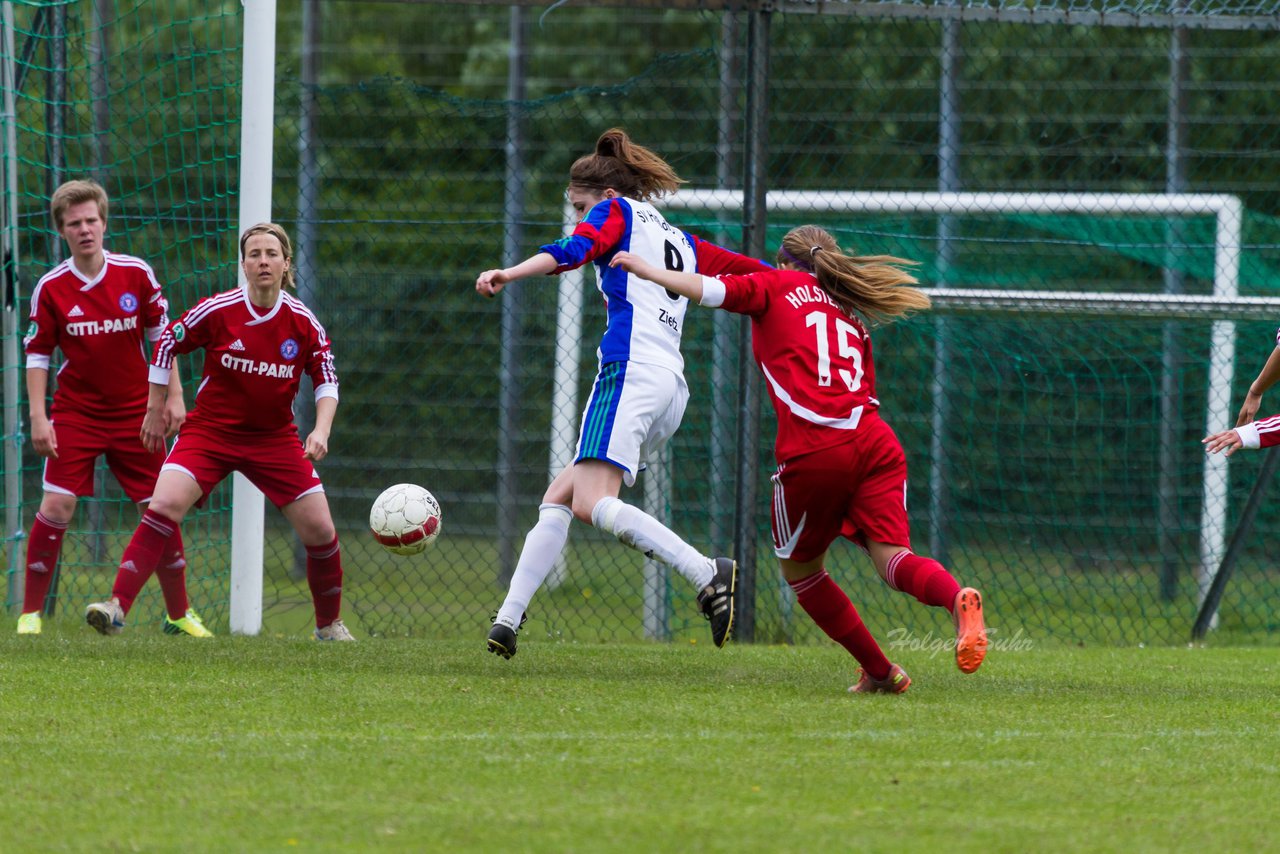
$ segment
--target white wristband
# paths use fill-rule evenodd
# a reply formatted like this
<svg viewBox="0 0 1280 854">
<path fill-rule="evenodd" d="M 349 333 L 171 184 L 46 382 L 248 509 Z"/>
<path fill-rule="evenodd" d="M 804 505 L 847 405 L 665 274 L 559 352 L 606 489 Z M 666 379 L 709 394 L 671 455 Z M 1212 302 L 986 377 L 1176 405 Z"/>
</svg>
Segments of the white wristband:
<svg viewBox="0 0 1280 854">
<path fill-rule="evenodd" d="M 1240 437 L 1244 448 L 1257 449 L 1261 447 L 1260 442 L 1260 437 L 1257 422 L 1253 422 L 1234 429 Z"/>
<path fill-rule="evenodd" d="M 720 279 L 707 276 L 702 276 L 703 293 L 700 302 L 702 306 L 713 308 L 719 307 L 723 304 L 726 293 L 725 285 Z"/>
</svg>

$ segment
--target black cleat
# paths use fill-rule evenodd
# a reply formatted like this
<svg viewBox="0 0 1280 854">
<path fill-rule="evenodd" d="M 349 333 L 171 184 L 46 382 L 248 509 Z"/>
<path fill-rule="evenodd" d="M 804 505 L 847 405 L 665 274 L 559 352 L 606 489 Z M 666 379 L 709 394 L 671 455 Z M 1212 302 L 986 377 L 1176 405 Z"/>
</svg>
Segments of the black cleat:
<svg viewBox="0 0 1280 854">
<path fill-rule="evenodd" d="M 517 633 L 527 619 L 527 615 L 522 615 L 520 626 L 514 629 L 508 626 L 495 622 L 489 633 L 487 643 L 488 651 L 509 660 L 517 653 Z"/>
<path fill-rule="evenodd" d="M 717 648 L 723 648 L 728 640 L 734 623 L 735 609 L 734 595 L 736 587 L 736 561 L 726 557 L 714 558 L 715 574 L 710 583 L 698 594 L 697 601 L 704 616 L 710 621 L 713 641 Z"/>
</svg>

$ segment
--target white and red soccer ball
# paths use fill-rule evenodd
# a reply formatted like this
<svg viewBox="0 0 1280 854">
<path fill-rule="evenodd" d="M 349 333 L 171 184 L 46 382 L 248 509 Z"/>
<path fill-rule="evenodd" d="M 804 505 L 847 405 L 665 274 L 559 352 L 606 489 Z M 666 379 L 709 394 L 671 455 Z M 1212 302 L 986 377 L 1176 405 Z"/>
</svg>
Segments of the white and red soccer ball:
<svg viewBox="0 0 1280 854">
<path fill-rule="evenodd" d="M 376 540 L 390 552 L 401 555 L 413 555 L 421 552 L 431 545 L 440 534 L 442 519 L 439 503 L 429 491 L 415 484 L 401 483 L 389 487 L 376 498 L 371 508 L 369 526 Z"/>
</svg>

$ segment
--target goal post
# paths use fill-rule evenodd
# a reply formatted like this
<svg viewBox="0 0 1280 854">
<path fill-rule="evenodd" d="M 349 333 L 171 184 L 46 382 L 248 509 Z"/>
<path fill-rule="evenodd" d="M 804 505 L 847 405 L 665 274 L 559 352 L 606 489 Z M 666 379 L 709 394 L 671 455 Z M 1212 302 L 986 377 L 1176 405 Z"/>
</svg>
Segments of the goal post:
<svg viewBox="0 0 1280 854">
<path fill-rule="evenodd" d="M 1205 424 L 1207 433 L 1231 423 L 1231 393 L 1235 355 L 1235 320 L 1263 316 L 1273 318 L 1280 310 L 1280 300 L 1238 297 L 1244 209 L 1239 197 L 1221 194 L 785 191 L 769 191 L 765 203 L 770 213 L 873 214 L 877 213 L 954 215 L 977 214 L 1079 214 L 1099 216 L 1132 215 L 1192 217 L 1214 217 L 1213 286 L 1211 298 L 1182 295 L 982 289 L 925 288 L 937 311 L 945 314 L 970 311 L 1134 315 L 1162 318 L 1212 317 Z M 1203 465 L 1197 582 L 1202 601 L 1225 550 L 1228 503 L 1228 464 L 1226 458 L 1207 455 Z M 740 191 L 683 189 L 663 202 L 664 209 L 717 212 L 741 212 L 744 200 Z M 561 448 L 571 438 L 577 409 L 577 381 L 570 387 L 558 368 L 555 380 L 552 445 Z M 573 291 L 581 291 L 581 282 L 560 291 L 557 328 L 568 328 L 582 307 L 571 299 Z"/>
<path fill-rule="evenodd" d="M 276 0 L 244 0 L 244 21 L 239 200 L 237 237 L 253 224 L 271 220 Z M 263 494 L 239 472 L 234 472 L 233 483 L 230 610 L 229 621 L 232 634 L 257 635 L 261 631 L 263 620 L 265 502 Z M 241 269 L 241 287 L 246 285 Z"/>
</svg>

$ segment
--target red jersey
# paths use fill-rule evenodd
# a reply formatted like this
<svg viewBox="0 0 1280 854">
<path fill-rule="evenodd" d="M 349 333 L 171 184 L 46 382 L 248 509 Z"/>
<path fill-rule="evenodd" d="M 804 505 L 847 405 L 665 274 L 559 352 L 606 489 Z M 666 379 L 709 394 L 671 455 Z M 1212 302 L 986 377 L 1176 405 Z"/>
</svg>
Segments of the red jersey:
<svg viewBox="0 0 1280 854">
<path fill-rule="evenodd" d="M 282 291 L 275 306 L 264 310 L 251 304 L 246 290 L 238 288 L 201 300 L 162 332 L 152 358 L 151 383 L 166 384 L 175 354 L 205 349 L 202 376 L 193 407 L 182 430 L 201 427 L 254 435 L 296 433 L 292 406 L 304 372 L 311 376 L 317 397 L 337 397 L 338 382 L 329 341 L 321 323 L 300 300 Z"/>
<path fill-rule="evenodd" d="M 102 270 L 92 279 L 87 278 L 67 259 L 39 280 L 30 301 L 30 321 L 24 340 L 27 367 L 48 369 L 55 348 L 62 351 L 63 361 L 57 373 L 51 415 L 103 420 L 143 419 L 148 395 L 148 374 L 144 338 L 155 342 L 169 321 L 167 301 L 151 267 L 138 257 L 107 252 Z"/>
<path fill-rule="evenodd" d="M 769 270 L 745 276 L 721 276 L 726 291 L 721 308 L 752 316 L 752 351 L 761 369 L 777 415 L 776 459 L 781 463 L 802 455 L 850 441 L 864 413 L 880 406 L 875 396 L 871 341 L 861 320 L 844 312 L 817 283 L 812 273 L 790 270 Z"/>
</svg>

